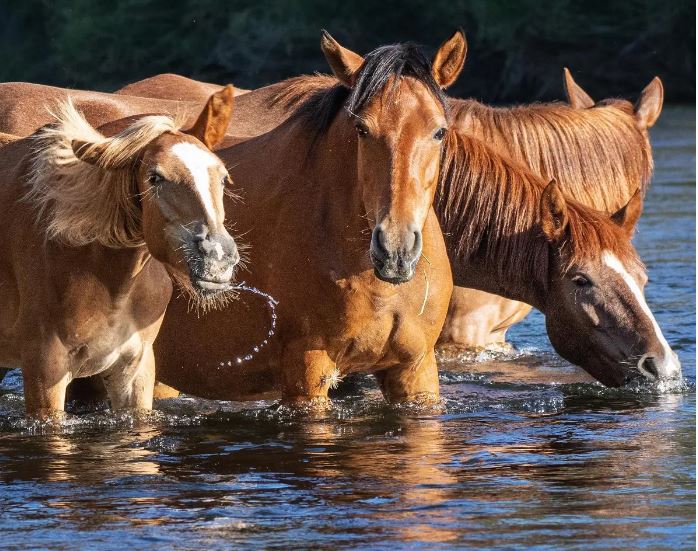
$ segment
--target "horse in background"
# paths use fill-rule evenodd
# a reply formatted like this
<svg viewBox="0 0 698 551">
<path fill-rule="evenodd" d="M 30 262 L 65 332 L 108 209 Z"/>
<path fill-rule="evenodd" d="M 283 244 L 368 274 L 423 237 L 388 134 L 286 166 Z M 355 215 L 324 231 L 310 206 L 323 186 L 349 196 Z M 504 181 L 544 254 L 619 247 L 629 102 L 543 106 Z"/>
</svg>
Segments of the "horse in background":
<svg viewBox="0 0 698 551">
<path fill-rule="evenodd" d="M 491 107 L 472 100 L 451 100 L 455 127 L 459 131 L 482 140 L 547 180 L 557 178 L 565 194 L 595 209 L 612 213 L 621 208 L 639 188 L 644 196 L 653 171 L 653 161 L 648 131 L 660 116 L 663 100 L 663 86 L 656 76 L 642 92 L 635 105 L 623 99 L 603 100 L 597 104 L 574 81 L 569 71 L 565 68 L 565 87 L 570 105 L 550 103 L 505 107 Z M 484 347 L 504 342 L 508 328 L 522 320 L 530 311 L 531 305 L 456 286 L 453 294 L 440 340 L 442 346 L 467 346 Z"/>
<path fill-rule="evenodd" d="M 228 87 L 211 97 L 194 126 L 185 132 L 170 116 L 146 116 L 113 122 L 114 135 L 106 137 L 91 126 L 69 101 L 59 105 L 55 122 L 27 138 L 7 141 L 0 151 L 0 203 L 5 214 L 0 222 L 4 239 L 0 245 L 0 365 L 22 368 L 26 412 L 43 419 L 62 416 L 67 386 L 72 379 L 100 374 L 114 409 L 151 408 L 155 373 L 153 344 L 172 293 L 171 277 L 187 296 L 205 310 L 230 299 L 231 283 L 239 256 L 235 242 L 224 227 L 223 192 L 230 179 L 223 163 L 210 151 L 225 133 L 232 111 L 232 87 Z"/>
</svg>

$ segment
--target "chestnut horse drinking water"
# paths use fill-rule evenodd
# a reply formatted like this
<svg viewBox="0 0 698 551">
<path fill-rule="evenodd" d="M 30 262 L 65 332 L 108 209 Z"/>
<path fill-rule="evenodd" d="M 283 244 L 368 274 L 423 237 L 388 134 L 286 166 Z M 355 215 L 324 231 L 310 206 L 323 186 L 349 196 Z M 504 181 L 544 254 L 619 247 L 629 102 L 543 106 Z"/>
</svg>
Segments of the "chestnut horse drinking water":
<svg viewBox="0 0 698 551">
<path fill-rule="evenodd" d="M 565 197 L 555 181 L 548 183 L 494 151 L 477 139 L 451 132 L 448 137 L 442 169 L 442 183 L 436 208 L 448 242 L 455 283 L 531 304 L 545 314 L 548 335 L 557 352 L 568 360 L 580 366 L 607 386 L 619 386 L 636 377 L 653 380 L 678 378 L 681 374 L 678 359 L 669 346 L 648 307 L 642 292 L 647 279 L 643 266 L 630 241 L 643 206 L 639 189 L 627 204 L 612 215 L 593 210 Z"/>
<path fill-rule="evenodd" d="M 623 206 L 638 188 L 645 192 L 652 174 L 653 164 L 648 132 L 658 118 L 662 108 L 663 92 L 661 81 L 656 78 L 643 90 L 636 104 L 620 99 L 603 100 L 597 104 L 574 81 L 569 71 L 565 69 L 565 88 L 570 106 L 559 103 L 536 104 L 502 108 L 485 105 L 471 99 L 465 100 L 451 99 L 449 103 L 454 119 L 453 127 L 461 133 L 476 137 L 529 168 L 544 179 L 557 178 L 565 194 L 595 209 L 613 213 Z M 530 311 L 531 306 L 462 287 L 455 287 L 440 342 L 481 346 L 504 341 L 506 330 Z"/>
<path fill-rule="evenodd" d="M 221 293 L 228 291 L 239 256 L 234 241 L 224 227 L 223 187 L 229 179 L 225 166 L 210 150 L 222 137 L 231 115 L 232 91 L 230 86 L 212 97 L 194 126 L 186 132 L 181 131 L 170 116 L 146 116 L 113 123 L 121 129 L 109 139 L 95 130 L 69 102 L 60 105 L 56 122 L 28 138 L 9 143 L 0 150 L 0 203 L 2 207 L 0 257 L 0 364 L 22 367 L 26 412 L 45 419 L 63 411 L 67 384 L 74 378 L 101 374 L 113 408 L 151 408 L 154 378 L 153 344 L 173 289 L 168 272 L 188 294 L 205 305 L 221 299 Z"/>
</svg>

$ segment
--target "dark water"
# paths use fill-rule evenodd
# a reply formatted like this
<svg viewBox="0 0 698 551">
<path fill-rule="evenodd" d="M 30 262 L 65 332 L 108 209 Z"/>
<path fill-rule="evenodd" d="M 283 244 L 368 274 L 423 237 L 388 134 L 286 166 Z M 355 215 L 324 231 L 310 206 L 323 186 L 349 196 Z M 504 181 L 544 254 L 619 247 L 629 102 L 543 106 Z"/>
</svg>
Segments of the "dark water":
<svg viewBox="0 0 698 551">
<path fill-rule="evenodd" d="M 181 398 L 160 402 L 152 415 L 137 418 L 100 413 L 71 419 L 60 431 L 24 422 L 19 377 L 13 372 L 0 392 L 0 546 L 4 549 L 32 548 L 75 549 L 173 548 L 177 549 L 264 548 L 468 548 L 681 549 L 695 546 L 695 109 L 666 109 L 654 134 L 657 170 L 636 242 L 649 268 L 648 300 L 667 338 L 681 357 L 686 381 L 680 388 L 608 390 L 586 380 L 583 374 L 555 357 L 546 339 L 541 315 L 532 315 L 510 335 L 521 352 L 500 358 L 483 353 L 475 366 L 455 357 L 444 361 L 442 379 L 445 413 L 387 408 L 368 379 L 336 401 L 337 407 L 323 418 L 308 418 L 264 403 L 236 404 Z"/>
</svg>

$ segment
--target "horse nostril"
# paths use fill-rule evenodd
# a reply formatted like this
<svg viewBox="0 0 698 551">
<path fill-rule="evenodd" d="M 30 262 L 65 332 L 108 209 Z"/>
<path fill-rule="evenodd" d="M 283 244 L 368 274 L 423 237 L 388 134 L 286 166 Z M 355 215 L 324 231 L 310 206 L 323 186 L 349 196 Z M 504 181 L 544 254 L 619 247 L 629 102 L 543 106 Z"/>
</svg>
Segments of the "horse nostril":
<svg viewBox="0 0 698 551">
<path fill-rule="evenodd" d="M 650 356 L 642 358 L 639 364 L 640 371 L 644 374 L 648 374 L 655 379 L 659 379 L 659 371 L 657 367 L 655 358 Z"/>
<path fill-rule="evenodd" d="M 386 245 L 385 240 L 386 239 L 385 234 L 379 227 L 376 227 L 372 234 L 372 243 L 373 255 L 380 260 L 385 260 L 389 255 Z"/>
</svg>

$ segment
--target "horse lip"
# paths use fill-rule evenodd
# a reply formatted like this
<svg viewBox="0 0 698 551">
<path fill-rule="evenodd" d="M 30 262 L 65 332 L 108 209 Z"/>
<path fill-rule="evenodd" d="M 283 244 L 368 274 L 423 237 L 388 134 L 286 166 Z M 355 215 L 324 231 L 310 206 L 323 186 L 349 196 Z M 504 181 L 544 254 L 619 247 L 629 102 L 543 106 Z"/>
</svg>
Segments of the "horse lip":
<svg viewBox="0 0 698 551">
<path fill-rule="evenodd" d="M 208 293 L 215 292 L 223 291 L 228 289 L 232 286 L 230 280 L 223 281 L 203 278 L 195 277 L 191 280 L 198 289 Z"/>
</svg>

